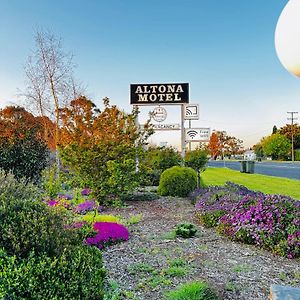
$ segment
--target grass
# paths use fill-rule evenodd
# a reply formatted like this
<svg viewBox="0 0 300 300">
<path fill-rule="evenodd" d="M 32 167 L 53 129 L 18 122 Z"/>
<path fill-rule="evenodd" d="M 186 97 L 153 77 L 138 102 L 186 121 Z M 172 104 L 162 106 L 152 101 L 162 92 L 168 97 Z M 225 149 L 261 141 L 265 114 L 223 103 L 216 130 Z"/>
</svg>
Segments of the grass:
<svg viewBox="0 0 300 300">
<path fill-rule="evenodd" d="M 225 168 L 207 168 L 201 175 L 204 183 L 206 186 L 211 185 L 224 185 L 228 181 L 245 186 L 251 190 L 260 191 L 267 194 L 278 194 L 287 195 L 300 200 L 300 181 L 298 180 L 283 178 L 279 177 L 269 176 L 258 174 L 249 174 Z"/>
<path fill-rule="evenodd" d="M 190 282 L 180 286 L 175 290 L 166 293 L 166 298 L 169 300 L 215 300 L 219 299 L 219 298 L 216 293 L 212 290 L 208 284 L 204 282 Z"/>
</svg>

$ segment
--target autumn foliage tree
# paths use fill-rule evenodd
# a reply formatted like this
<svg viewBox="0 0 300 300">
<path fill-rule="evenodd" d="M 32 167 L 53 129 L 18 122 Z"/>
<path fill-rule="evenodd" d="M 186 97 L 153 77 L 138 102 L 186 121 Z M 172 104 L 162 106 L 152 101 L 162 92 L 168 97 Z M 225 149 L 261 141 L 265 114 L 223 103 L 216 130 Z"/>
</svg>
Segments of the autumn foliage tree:
<svg viewBox="0 0 300 300">
<path fill-rule="evenodd" d="M 210 140 L 208 144 L 208 148 L 211 156 L 216 160 L 217 156 L 222 156 L 223 159 L 225 154 L 229 157 L 233 155 L 240 154 L 243 149 L 243 144 L 242 146 L 243 141 L 233 136 L 229 136 L 225 131 L 216 131 L 211 134 Z"/>
<path fill-rule="evenodd" d="M 139 133 L 138 129 L 135 124 L 135 120 L 138 112 L 134 110 L 130 115 L 120 110 L 115 106 L 110 105 L 108 98 L 104 98 L 104 110 L 100 111 L 93 102 L 82 96 L 71 102 L 71 106 L 60 109 L 60 117 L 62 121 L 62 125 L 60 135 L 60 151 L 63 164 L 70 170 L 80 184 L 92 188 L 98 199 L 103 202 L 108 200 L 107 195 L 119 195 L 127 192 L 133 188 L 137 183 L 136 165 L 135 161 L 138 154 L 139 146 L 147 139 L 148 131 L 143 134 Z"/>
<path fill-rule="evenodd" d="M 48 157 L 48 148 L 44 139 L 43 139 L 45 131 L 40 120 L 36 118 L 30 113 L 21 107 L 8 106 L 0 111 L 0 167 L 6 172 L 12 172 L 17 179 L 24 177 L 29 181 L 39 181 L 41 172 L 46 166 Z"/>
<path fill-rule="evenodd" d="M 219 141 L 219 139 L 217 133 L 213 132 L 210 137 L 209 144 L 208 142 L 208 147 L 210 154 L 213 159 L 216 159 L 217 157 L 221 152 Z"/>
</svg>

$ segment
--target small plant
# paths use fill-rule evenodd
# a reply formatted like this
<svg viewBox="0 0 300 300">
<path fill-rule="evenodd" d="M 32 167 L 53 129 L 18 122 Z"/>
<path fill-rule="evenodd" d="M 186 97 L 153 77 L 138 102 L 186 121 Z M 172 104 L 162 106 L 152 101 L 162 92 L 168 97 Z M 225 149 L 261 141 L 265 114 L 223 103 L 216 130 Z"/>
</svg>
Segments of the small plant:
<svg viewBox="0 0 300 300">
<path fill-rule="evenodd" d="M 147 263 L 137 263 L 135 264 L 129 265 L 127 269 L 129 273 L 133 275 L 137 273 L 151 273 L 156 270 L 155 269 L 154 267 Z"/>
<path fill-rule="evenodd" d="M 168 232 L 167 232 L 161 235 L 160 238 L 164 240 L 172 240 L 176 239 L 176 234 L 175 230 L 173 230 Z"/>
<path fill-rule="evenodd" d="M 175 290 L 171 291 L 166 294 L 166 298 L 169 300 L 218 300 L 219 298 L 215 291 L 206 283 L 204 282 L 190 282 L 181 286 Z"/>
<path fill-rule="evenodd" d="M 165 269 L 161 272 L 164 272 L 162 273 L 169 277 L 185 277 L 183 276 L 187 275 L 188 271 L 187 269 L 181 266 L 170 266 L 169 268 Z"/>
<path fill-rule="evenodd" d="M 116 223 L 120 223 L 120 218 L 112 215 L 99 215 L 92 213 L 91 213 L 84 215 L 82 218 L 83 221 L 85 221 L 90 224 L 97 222 L 103 222 Z"/>
<path fill-rule="evenodd" d="M 189 238 L 195 236 L 195 235 L 197 231 L 196 226 L 190 223 L 181 223 L 183 224 L 178 224 L 176 228 L 176 235 L 185 238 Z"/>
<path fill-rule="evenodd" d="M 138 214 L 136 215 L 132 215 L 127 219 L 123 221 L 125 222 L 121 222 L 126 226 L 128 226 L 133 225 L 138 223 L 143 219 L 143 215 L 142 214 Z"/>
<path fill-rule="evenodd" d="M 247 272 L 251 271 L 251 267 L 247 265 L 243 265 L 245 264 L 241 265 L 237 265 L 232 268 L 233 271 L 237 273 L 243 272 Z"/>
</svg>

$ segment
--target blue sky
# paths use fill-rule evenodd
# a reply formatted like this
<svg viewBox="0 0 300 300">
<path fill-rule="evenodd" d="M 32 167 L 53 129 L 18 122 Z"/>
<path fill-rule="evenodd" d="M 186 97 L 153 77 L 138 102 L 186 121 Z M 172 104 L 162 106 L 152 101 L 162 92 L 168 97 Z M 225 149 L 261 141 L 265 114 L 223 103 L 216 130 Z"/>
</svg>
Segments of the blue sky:
<svg viewBox="0 0 300 300">
<path fill-rule="evenodd" d="M 190 82 L 190 103 L 200 103 L 200 121 L 193 121 L 193 127 L 207 127 L 218 130 L 226 130 L 228 134 L 235 136 L 245 141 L 245 146 L 250 146 L 259 141 L 261 137 L 271 133 L 273 125 L 282 126 L 287 122 L 287 111 L 299 111 L 300 95 L 300 79 L 292 76 L 281 65 L 276 55 L 274 45 L 274 32 L 279 15 L 286 4 L 288 0 L 224 0 L 214 1 L 192 0 L 105 1 L 99 0 L 78 1 L 57 0 L 52 1 L 12 0 L 1 1 L 0 22 L 0 107 L 13 103 L 18 104 L 21 100 L 16 96 L 18 88 L 24 88 L 24 72 L 23 67 L 30 52 L 34 47 L 34 32 L 37 28 L 51 31 L 57 36 L 62 38 L 64 49 L 73 53 L 77 65 L 76 76 L 87 86 L 88 96 L 101 107 L 101 99 L 106 96 L 111 97 L 111 102 L 130 112 L 129 97 L 129 83 Z M 153 142 L 166 141 L 177 146 L 180 140 L 179 132 L 166 132 L 154 135 Z M 167 108 L 168 114 L 167 123 L 179 122 L 179 108 Z M 142 108 L 140 123 L 144 121 L 149 110 L 154 107 Z"/>
</svg>

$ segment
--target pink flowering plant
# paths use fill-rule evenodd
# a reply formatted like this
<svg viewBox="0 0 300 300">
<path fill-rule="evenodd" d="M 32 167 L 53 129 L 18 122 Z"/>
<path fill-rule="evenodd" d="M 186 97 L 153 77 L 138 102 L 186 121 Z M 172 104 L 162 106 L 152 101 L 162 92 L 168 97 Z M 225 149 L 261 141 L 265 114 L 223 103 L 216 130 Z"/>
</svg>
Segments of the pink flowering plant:
<svg viewBox="0 0 300 300">
<path fill-rule="evenodd" d="M 234 240 L 259 246 L 282 256 L 290 258 L 300 257 L 300 202 L 289 197 L 281 195 L 266 195 L 262 193 L 256 193 L 235 185 L 229 184 L 230 190 L 220 194 L 220 187 L 215 191 L 209 190 L 202 192 L 195 206 L 197 215 L 202 223 L 216 226 L 218 232 L 227 236 Z M 207 222 L 208 218 L 213 221 Z"/>
<path fill-rule="evenodd" d="M 97 233 L 95 236 L 86 238 L 86 244 L 96 246 L 101 249 L 105 247 L 106 246 L 114 244 L 121 241 L 127 241 L 129 237 L 129 233 L 127 228 L 123 225 L 117 223 L 103 222 L 95 222 L 93 228 Z"/>
</svg>

